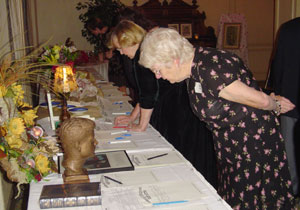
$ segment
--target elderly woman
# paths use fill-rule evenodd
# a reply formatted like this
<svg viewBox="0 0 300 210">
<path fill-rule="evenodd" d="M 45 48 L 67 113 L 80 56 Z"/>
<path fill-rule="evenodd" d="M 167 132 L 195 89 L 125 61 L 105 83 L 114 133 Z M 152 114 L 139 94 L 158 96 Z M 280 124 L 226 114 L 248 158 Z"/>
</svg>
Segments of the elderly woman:
<svg viewBox="0 0 300 210">
<path fill-rule="evenodd" d="M 129 124 L 127 129 L 140 132 L 145 131 L 149 123 L 156 129 L 178 150 L 195 166 L 212 185 L 216 186 L 217 181 L 216 162 L 216 158 L 213 146 L 211 133 L 205 128 L 205 124 L 198 119 L 193 113 L 190 106 L 185 83 L 170 84 L 168 81 L 161 79 L 157 80 L 152 72 L 148 69 L 138 64 L 140 53 L 139 47 L 147 31 L 131 21 L 123 20 L 117 25 L 112 33 L 111 40 L 111 45 L 118 50 L 121 54 L 125 55 L 131 59 L 132 73 L 136 83 L 137 91 L 139 95 L 138 102 L 134 109 L 129 116 L 120 116 L 115 119 L 115 124 Z M 137 118 L 139 119 L 138 123 L 134 123 Z"/>
<path fill-rule="evenodd" d="M 284 97 L 276 96 L 269 96 L 262 92 L 251 73 L 244 65 L 241 59 L 232 53 L 211 48 L 195 47 L 173 29 L 160 28 L 150 33 L 145 37 L 141 47 L 141 53 L 139 63 L 153 71 L 157 79 L 162 78 L 174 83 L 186 80 L 190 102 L 193 111 L 209 128 L 213 133 L 213 139 L 219 166 L 219 182 L 218 193 L 235 209 L 293 209 L 294 199 L 292 193 L 290 177 L 283 139 L 279 131 L 279 123 L 276 115 L 286 112 L 294 108 L 293 104 Z"/>
</svg>

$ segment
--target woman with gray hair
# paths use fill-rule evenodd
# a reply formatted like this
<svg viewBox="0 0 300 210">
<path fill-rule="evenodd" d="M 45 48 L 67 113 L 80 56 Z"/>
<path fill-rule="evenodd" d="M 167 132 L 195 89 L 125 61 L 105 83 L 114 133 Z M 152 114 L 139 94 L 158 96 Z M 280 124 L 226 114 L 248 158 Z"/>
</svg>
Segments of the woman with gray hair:
<svg viewBox="0 0 300 210">
<path fill-rule="evenodd" d="M 211 48 L 194 47 L 174 29 L 161 28 L 147 34 L 141 46 L 141 53 L 139 63 L 155 73 L 157 79 L 162 78 L 174 83 L 186 80 L 191 107 L 200 120 L 204 121 L 213 134 L 213 139 L 219 167 L 219 176 L 218 193 L 235 209 L 294 209 L 294 201 L 283 138 L 280 133 L 279 122 L 276 116 L 294 108 L 294 106 L 288 99 L 272 94 L 270 96 L 261 91 L 251 72 L 245 66 L 240 58 L 233 54 L 225 51 Z"/>
</svg>

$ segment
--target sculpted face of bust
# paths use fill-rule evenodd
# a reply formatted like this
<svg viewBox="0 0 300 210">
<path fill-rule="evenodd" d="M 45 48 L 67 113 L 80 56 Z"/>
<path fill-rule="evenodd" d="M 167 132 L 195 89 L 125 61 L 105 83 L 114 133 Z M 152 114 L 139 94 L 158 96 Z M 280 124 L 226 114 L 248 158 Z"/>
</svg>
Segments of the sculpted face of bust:
<svg viewBox="0 0 300 210">
<path fill-rule="evenodd" d="M 88 158 L 94 155 L 95 147 L 97 143 L 97 142 L 94 137 L 94 131 L 91 131 L 91 133 L 87 135 L 84 141 L 82 141 L 79 147 L 80 152 L 80 156 L 83 158 Z"/>
<path fill-rule="evenodd" d="M 59 134 L 62 145 L 64 152 L 64 156 L 63 165 L 65 169 L 64 173 L 66 176 L 81 175 L 85 174 L 83 167 L 83 165 L 87 158 L 92 157 L 94 153 L 97 142 L 94 137 L 94 131 L 95 125 L 94 121 L 88 119 L 82 118 L 72 118 L 63 122 L 60 128 Z"/>
</svg>

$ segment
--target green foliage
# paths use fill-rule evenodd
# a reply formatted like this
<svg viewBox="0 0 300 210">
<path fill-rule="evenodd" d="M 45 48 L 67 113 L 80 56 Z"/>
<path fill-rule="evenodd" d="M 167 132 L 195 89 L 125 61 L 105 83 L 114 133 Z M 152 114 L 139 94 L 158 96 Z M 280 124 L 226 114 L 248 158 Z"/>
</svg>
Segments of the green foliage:
<svg viewBox="0 0 300 210">
<path fill-rule="evenodd" d="M 124 8 L 124 5 L 118 0 L 90 0 L 83 3 L 78 3 L 76 7 L 77 10 L 83 10 L 85 11 L 81 14 L 79 16 L 80 21 L 84 23 L 84 27 L 82 30 L 82 36 L 85 37 L 90 44 L 94 45 L 95 49 L 95 53 L 102 52 L 106 51 L 107 47 L 106 46 L 106 36 L 104 35 L 95 36 L 87 29 L 86 25 L 89 19 L 94 18 L 99 18 L 105 26 L 108 26 L 108 28 L 112 27 L 115 23 L 115 18 L 118 16 L 120 9 Z"/>
</svg>

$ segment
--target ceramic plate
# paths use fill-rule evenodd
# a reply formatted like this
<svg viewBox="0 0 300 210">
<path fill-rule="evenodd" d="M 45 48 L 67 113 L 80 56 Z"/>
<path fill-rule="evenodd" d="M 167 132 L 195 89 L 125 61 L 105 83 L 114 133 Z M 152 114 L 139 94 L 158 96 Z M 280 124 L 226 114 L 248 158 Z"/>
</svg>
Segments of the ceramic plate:
<svg viewBox="0 0 300 210">
<path fill-rule="evenodd" d="M 80 112 L 84 112 L 88 110 L 87 108 L 79 107 L 75 107 L 77 108 L 72 108 L 68 110 L 71 112 L 77 112 L 75 113 Z"/>
<path fill-rule="evenodd" d="M 77 107 L 74 105 L 67 105 L 67 107 L 68 109 Z M 63 106 L 61 105 L 56 106 L 59 108 L 60 108 Z"/>
<path fill-rule="evenodd" d="M 56 106 L 62 103 L 59 102 L 53 101 L 52 101 L 52 106 Z M 42 107 L 47 107 L 48 105 L 48 103 L 46 102 L 42 103 L 39 105 Z"/>
</svg>

